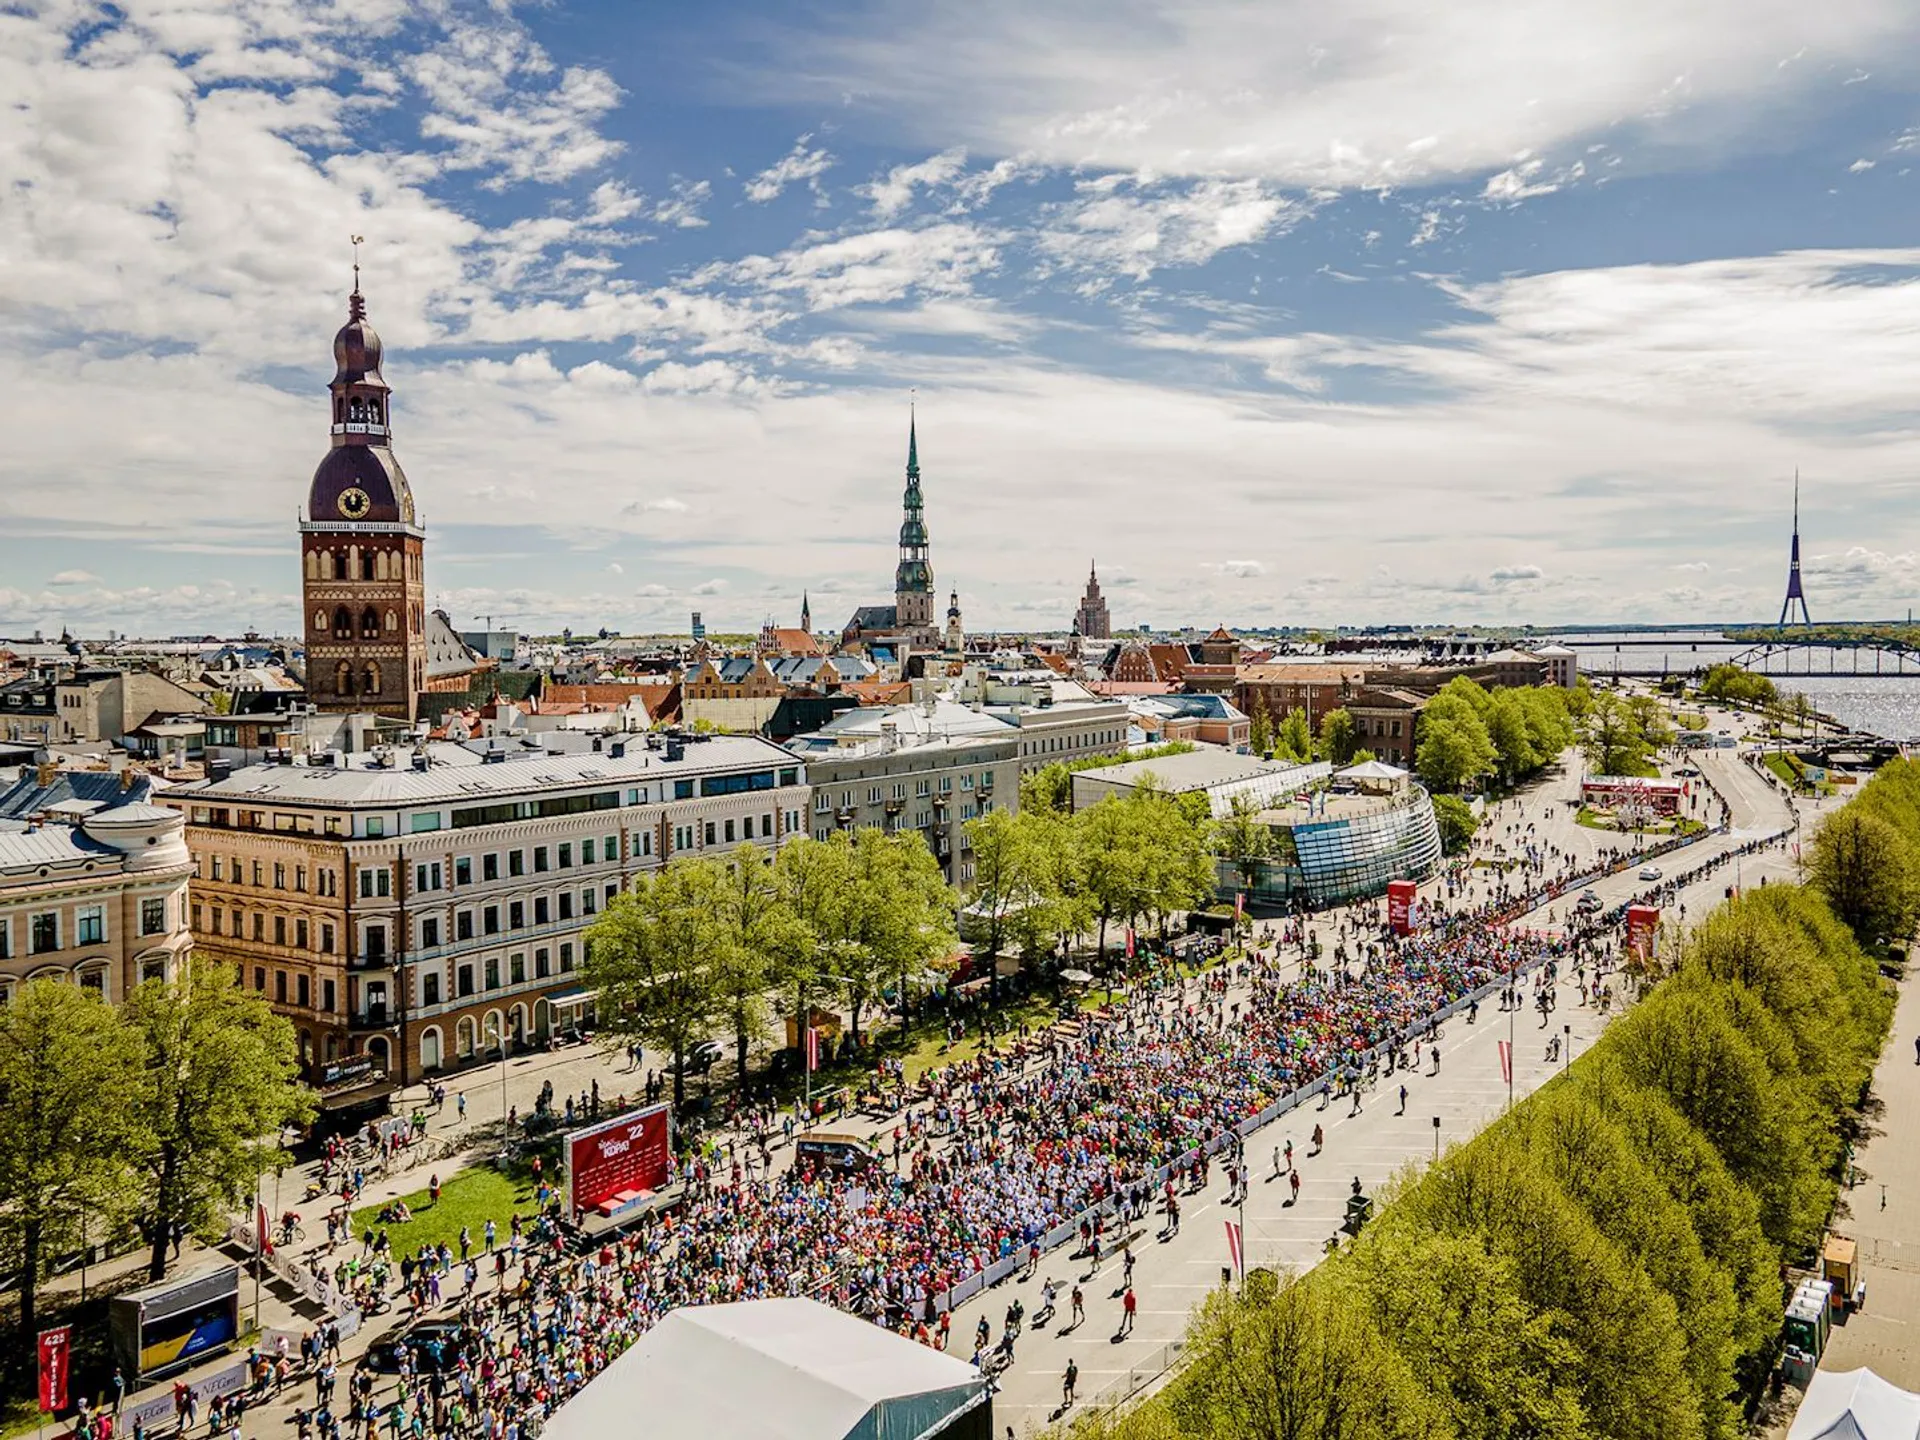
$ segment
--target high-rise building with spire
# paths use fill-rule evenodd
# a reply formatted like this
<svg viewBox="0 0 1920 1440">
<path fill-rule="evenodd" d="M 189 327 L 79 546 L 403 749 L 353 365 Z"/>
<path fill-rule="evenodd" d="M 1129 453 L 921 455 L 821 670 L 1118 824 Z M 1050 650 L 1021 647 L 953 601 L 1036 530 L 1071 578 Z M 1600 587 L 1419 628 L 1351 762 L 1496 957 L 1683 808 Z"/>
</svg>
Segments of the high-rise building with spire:
<svg viewBox="0 0 1920 1440">
<path fill-rule="evenodd" d="M 1793 521 L 1788 584 L 1779 623 L 1782 627 L 1788 623 L 1796 601 L 1800 610 L 1800 623 L 1810 625 L 1810 616 L 1802 586 L 1800 539 L 1798 528 L 1798 497 L 1799 479 L 1796 467 L 1794 482 L 1793 505 Z"/>
<path fill-rule="evenodd" d="M 1074 618 L 1073 627 L 1075 632 L 1085 639 L 1107 639 L 1111 637 L 1111 625 L 1108 607 L 1103 597 L 1097 575 L 1097 568 L 1090 561 L 1090 571 L 1086 589 Z"/>
</svg>

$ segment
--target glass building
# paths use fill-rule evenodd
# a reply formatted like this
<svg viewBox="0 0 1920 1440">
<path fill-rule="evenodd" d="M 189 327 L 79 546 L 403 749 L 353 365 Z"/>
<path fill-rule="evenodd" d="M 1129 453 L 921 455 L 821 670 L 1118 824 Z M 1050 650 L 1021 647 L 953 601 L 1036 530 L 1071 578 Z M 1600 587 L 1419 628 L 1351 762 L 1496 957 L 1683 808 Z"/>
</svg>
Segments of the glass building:
<svg viewBox="0 0 1920 1440">
<path fill-rule="evenodd" d="M 1276 827 L 1282 859 L 1258 862 L 1251 886 L 1235 865 L 1222 859 L 1218 864 L 1218 882 L 1224 898 L 1244 890 L 1250 902 L 1289 903 L 1303 899 L 1317 908 L 1380 895 L 1392 879 L 1426 880 L 1439 870 L 1441 842 L 1430 796 L 1423 788 L 1410 784 L 1400 793 L 1351 812 Z"/>
</svg>

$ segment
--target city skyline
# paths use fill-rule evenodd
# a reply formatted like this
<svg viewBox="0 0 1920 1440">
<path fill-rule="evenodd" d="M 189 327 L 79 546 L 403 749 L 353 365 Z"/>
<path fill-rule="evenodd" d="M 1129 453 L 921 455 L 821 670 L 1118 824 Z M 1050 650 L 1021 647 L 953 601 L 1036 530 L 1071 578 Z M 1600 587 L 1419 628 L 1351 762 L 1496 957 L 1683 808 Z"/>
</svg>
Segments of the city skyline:
<svg viewBox="0 0 1920 1440">
<path fill-rule="evenodd" d="M 355 235 L 399 398 L 394 419 L 436 555 L 426 594 L 461 626 L 678 632 L 697 608 L 715 630 L 751 631 L 808 593 L 826 620 L 881 592 L 894 560 L 901 437 L 916 386 L 928 522 L 972 629 L 1064 631 L 1095 555 L 1116 625 L 1769 619 L 1778 608 L 1795 467 L 1805 479 L 1805 585 L 1821 618 L 1903 614 L 1913 602 L 1920 249 L 1902 246 L 1916 149 L 1915 16 L 1895 4 L 1631 11 L 1424 12 L 1382 0 L 1342 16 L 1221 4 L 1045 14 L 989 3 L 957 34 L 940 16 L 888 2 L 798 36 L 769 8 L 690 17 L 579 3 L 534 8 L 207 2 L 100 17 L 45 5 L 6 19 L 0 71 L 24 101 L 0 160 L 18 221 L 0 241 L 0 368 L 28 426 L 0 463 L 0 632 L 297 632 L 300 579 L 292 530 L 323 429 L 327 337 L 339 321 Z"/>
</svg>

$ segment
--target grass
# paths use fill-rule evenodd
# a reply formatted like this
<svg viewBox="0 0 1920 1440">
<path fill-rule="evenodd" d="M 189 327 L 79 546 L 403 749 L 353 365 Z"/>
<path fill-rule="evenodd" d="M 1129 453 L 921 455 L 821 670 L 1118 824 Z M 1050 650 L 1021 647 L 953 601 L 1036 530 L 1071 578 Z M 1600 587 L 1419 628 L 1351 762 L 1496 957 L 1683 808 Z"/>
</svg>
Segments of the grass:
<svg viewBox="0 0 1920 1440">
<path fill-rule="evenodd" d="M 416 1252 L 421 1246 L 446 1242 L 457 1253 L 461 1227 L 469 1227 L 475 1253 L 482 1249 L 485 1220 L 493 1218 L 503 1239 L 509 1233 L 510 1218 L 516 1211 L 529 1215 L 534 1209 L 534 1187 L 530 1173 L 506 1173 L 490 1165 L 473 1165 L 452 1175 L 442 1186 L 439 1202 L 433 1202 L 426 1188 L 403 1197 L 415 1218 L 403 1225 L 381 1225 L 376 1218 L 384 1202 L 356 1210 L 353 1216 L 355 1240 L 369 1228 L 387 1231 L 396 1259 Z M 549 1165 L 549 1181 L 558 1180 Z"/>
<path fill-rule="evenodd" d="M 1764 763 L 1771 772 L 1791 789 L 1798 792 L 1828 795 L 1833 794 L 1833 787 L 1827 783 L 1811 783 L 1807 778 L 1804 764 L 1795 756 L 1771 751 L 1764 756 Z"/>
<path fill-rule="evenodd" d="M 1685 816 L 1678 816 L 1651 823 L 1642 827 L 1639 832 L 1646 835 L 1693 834 L 1706 828 L 1705 822 Z M 1616 833 L 1629 833 L 1621 828 L 1610 813 L 1583 806 L 1576 813 L 1576 823 L 1589 828 Z"/>
</svg>

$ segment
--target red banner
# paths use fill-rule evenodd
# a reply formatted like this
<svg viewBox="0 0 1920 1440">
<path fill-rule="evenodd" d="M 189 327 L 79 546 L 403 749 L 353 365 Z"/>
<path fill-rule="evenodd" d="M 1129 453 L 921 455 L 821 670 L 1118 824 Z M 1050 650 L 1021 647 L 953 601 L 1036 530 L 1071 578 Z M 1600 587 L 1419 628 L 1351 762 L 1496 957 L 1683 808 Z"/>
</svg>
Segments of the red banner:
<svg viewBox="0 0 1920 1440">
<path fill-rule="evenodd" d="M 1243 1238 L 1241 1226 L 1230 1220 L 1225 1222 L 1226 1235 L 1231 1265 L 1236 1272 L 1244 1276 Z"/>
<path fill-rule="evenodd" d="M 60 1326 L 40 1332 L 38 1337 L 39 1409 L 44 1412 L 57 1414 L 69 1408 L 69 1394 L 70 1326 Z"/>
<path fill-rule="evenodd" d="M 270 1258 L 274 1253 L 269 1215 L 263 1202 L 256 1201 L 256 1228 L 257 1254 Z"/>
<path fill-rule="evenodd" d="M 1512 1063 L 1512 1048 L 1510 1042 L 1502 1040 L 1497 1043 L 1503 1083 L 1511 1086 L 1513 1078 Z"/>
<path fill-rule="evenodd" d="M 819 1058 L 819 1030 L 809 1027 L 805 1033 L 805 1062 L 807 1071 L 812 1072 L 818 1070 Z"/>
<path fill-rule="evenodd" d="M 1654 955 L 1661 913 L 1659 907 L 1642 905 L 1629 906 L 1626 914 L 1627 936 L 1627 948 L 1644 962 Z"/>
<path fill-rule="evenodd" d="M 1412 911 L 1417 889 L 1415 881 L 1402 879 L 1390 881 L 1387 888 L 1389 925 L 1394 935 L 1405 935 L 1410 933 L 1413 927 Z"/>
<path fill-rule="evenodd" d="M 664 1189 L 672 1176 L 670 1106 L 664 1103 L 567 1136 L 564 1147 L 571 1210 L 576 1220 L 586 1211 L 598 1209 L 606 1213 L 644 1195 Z"/>
</svg>

